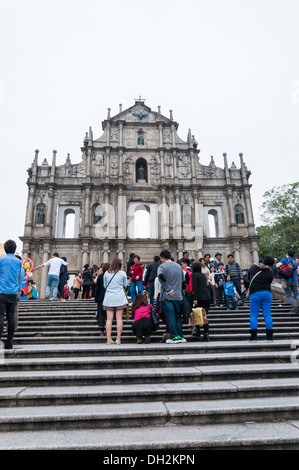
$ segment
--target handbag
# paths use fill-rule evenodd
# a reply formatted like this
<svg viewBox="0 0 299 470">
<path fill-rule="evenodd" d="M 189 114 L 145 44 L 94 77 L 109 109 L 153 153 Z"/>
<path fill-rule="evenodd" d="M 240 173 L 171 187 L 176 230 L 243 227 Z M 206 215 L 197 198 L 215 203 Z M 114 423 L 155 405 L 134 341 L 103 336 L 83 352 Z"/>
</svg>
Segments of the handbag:
<svg viewBox="0 0 299 470">
<path fill-rule="evenodd" d="M 153 331 L 156 331 L 158 329 L 160 322 L 160 321 L 157 316 L 154 309 L 152 308 L 150 308 L 150 313 L 153 329 Z"/>
<path fill-rule="evenodd" d="M 245 295 L 246 299 L 248 299 L 250 295 L 250 288 L 253 281 L 256 276 L 262 272 L 263 271 L 260 271 L 256 273 L 250 282 L 250 283 Z"/>
<path fill-rule="evenodd" d="M 193 308 L 190 314 L 189 319 L 189 325 L 192 326 L 200 326 L 208 323 L 206 312 L 204 308 L 200 307 L 195 307 L 197 308 Z"/>
</svg>

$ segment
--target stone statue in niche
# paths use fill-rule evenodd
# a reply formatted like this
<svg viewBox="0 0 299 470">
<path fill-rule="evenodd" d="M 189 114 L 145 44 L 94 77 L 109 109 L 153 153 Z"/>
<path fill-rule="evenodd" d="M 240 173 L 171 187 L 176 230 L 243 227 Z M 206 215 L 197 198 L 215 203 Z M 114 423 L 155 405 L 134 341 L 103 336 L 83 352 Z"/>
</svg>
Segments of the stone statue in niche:
<svg viewBox="0 0 299 470">
<path fill-rule="evenodd" d="M 189 159 L 187 155 L 185 154 L 179 154 L 177 158 L 177 162 L 178 176 L 181 177 L 188 177 L 190 174 L 191 169 Z"/>
<path fill-rule="evenodd" d="M 144 146 L 144 139 L 143 135 L 140 135 L 138 138 L 138 145 L 140 146 Z"/>
<path fill-rule="evenodd" d="M 244 224 L 244 216 L 242 212 L 241 212 L 239 208 L 237 208 L 236 211 L 236 223 L 239 224 Z"/>
<path fill-rule="evenodd" d="M 165 170 L 165 176 L 168 177 L 172 177 L 171 171 L 172 163 L 172 159 L 170 155 L 171 154 L 166 154 L 164 162 L 166 167 Z"/>
<path fill-rule="evenodd" d="M 140 165 L 138 169 L 137 176 L 137 180 L 140 181 L 138 180 L 143 180 L 144 182 L 145 178 L 145 170 L 143 166 L 144 165 Z"/>
<path fill-rule="evenodd" d="M 43 208 L 42 206 L 37 214 L 37 224 L 44 224 L 45 220 L 45 213 Z"/>
<path fill-rule="evenodd" d="M 104 155 L 100 154 L 95 154 L 97 155 L 92 157 L 93 166 L 92 164 L 93 169 L 92 173 L 93 173 L 95 177 L 103 177 L 105 172 L 105 160 Z"/>
</svg>

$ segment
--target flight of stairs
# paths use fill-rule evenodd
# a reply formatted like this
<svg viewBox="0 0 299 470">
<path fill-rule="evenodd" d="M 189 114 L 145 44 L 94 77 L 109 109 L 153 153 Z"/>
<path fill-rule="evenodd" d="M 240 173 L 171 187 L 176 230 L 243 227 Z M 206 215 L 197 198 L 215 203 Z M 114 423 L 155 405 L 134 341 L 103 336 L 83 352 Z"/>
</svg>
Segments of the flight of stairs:
<svg viewBox="0 0 299 470">
<path fill-rule="evenodd" d="M 172 344 L 161 343 L 164 324 L 153 334 L 151 344 L 138 345 L 132 331 L 132 320 L 125 319 L 121 345 L 106 345 L 106 337 L 101 337 L 95 318 L 96 306 L 92 300 L 74 300 L 63 302 L 38 301 L 21 301 L 19 326 L 14 339 L 14 350 L 0 351 L 4 359 L 0 367 L 0 449 L 89 449 L 134 450 L 251 449 L 299 449 L 299 368 L 296 347 L 299 342 L 299 316 L 290 312 L 289 305 L 273 301 L 272 314 L 274 326 L 274 342 L 266 342 L 264 322 L 260 314 L 258 339 L 257 343 L 249 343 L 249 308 L 246 304 L 235 311 L 227 312 L 225 308 L 211 308 L 208 316 L 210 327 L 210 342 L 200 342 L 193 337 L 189 326 L 184 324 L 184 334 L 188 343 Z"/>
</svg>

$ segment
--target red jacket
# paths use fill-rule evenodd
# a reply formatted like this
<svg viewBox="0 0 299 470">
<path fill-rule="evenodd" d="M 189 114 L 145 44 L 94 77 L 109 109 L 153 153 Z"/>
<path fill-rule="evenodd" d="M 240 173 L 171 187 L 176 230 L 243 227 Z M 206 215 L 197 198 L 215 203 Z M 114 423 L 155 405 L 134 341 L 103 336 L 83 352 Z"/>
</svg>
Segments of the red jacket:
<svg viewBox="0 0 299 470">
<path fill-rule="evenodd" d="M 139 264 L 134 264 L 131 268 L 130 270 L 131 280 L 134 281 L 142 281 L 144 267 Z M 136 276 L 139 276 L 139 279 L 136 279 Z"/>
</svg>

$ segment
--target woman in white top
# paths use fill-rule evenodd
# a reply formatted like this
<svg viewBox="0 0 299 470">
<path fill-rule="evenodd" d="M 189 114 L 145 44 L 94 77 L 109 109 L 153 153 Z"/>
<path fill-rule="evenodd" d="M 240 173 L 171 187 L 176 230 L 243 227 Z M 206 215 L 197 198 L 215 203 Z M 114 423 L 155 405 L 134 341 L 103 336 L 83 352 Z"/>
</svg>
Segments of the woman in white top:
<svg viewBox="0 0 299 470">
<path fill-rule="evenodd" d="M 122 262 L 119 258 L 114 258 L 111 263 L 109 269 L 105 272 L 103 280 L 103 286 L 106 290 L 103 302 L 103 309 L 105 309 L 107 314 L 106 328 L 107 336 L 107 344 L 113 344 L 114 342 L 111 337 L 113 317 L 114 317 L 114 311 L 116 312 L 117 332 L 117 338 L 115 342 L 117 344 L 121 344 L 121 335 L 123 327 L 123 312 L 127 305 L 127 299 L 125 291 L 127 284 L 127 276 L 125 272 L 121 270 Z"/>
</svg>

